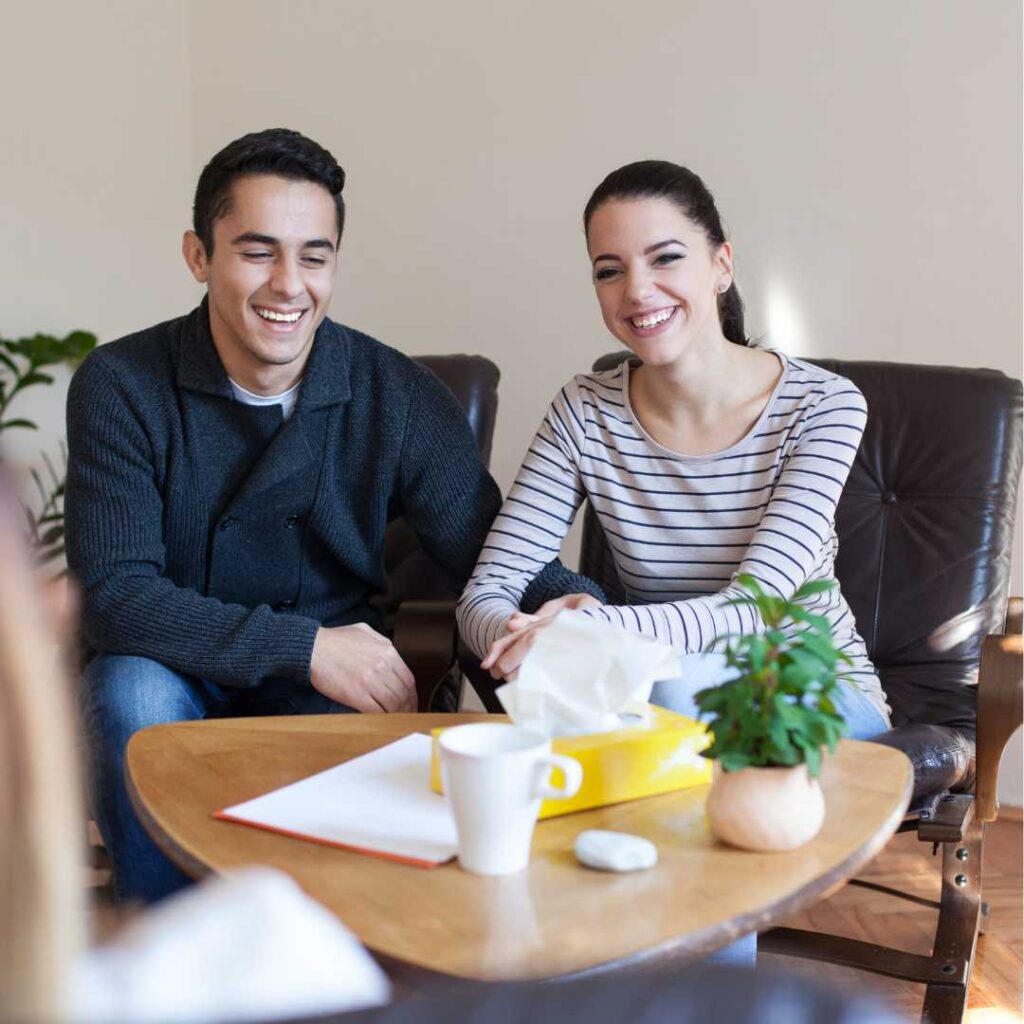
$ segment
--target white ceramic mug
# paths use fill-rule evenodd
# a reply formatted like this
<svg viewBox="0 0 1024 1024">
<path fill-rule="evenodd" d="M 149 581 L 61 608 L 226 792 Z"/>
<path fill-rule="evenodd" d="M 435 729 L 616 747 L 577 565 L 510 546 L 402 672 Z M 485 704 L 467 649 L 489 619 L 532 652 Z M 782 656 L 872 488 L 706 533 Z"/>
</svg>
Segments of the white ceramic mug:
<svg viewBox="0 0 1024 1024">
<path fill-rule="evenodd" d="M 509 724 L 474 723 L 446 729 L 439 737 L 443 786 L 453 812 L 458 838 L 458 861 L 465 870 L 482 875 L 508 875 L 523 871 L 528 863 L 532 836 L 542 799 L 570 798 L 578 792 L 583 778 L 582 768 L 576 759 L 551 753 L 551 741 Z M 563 772 L 564 784 L 560 789 L 548 781 L 553 767 Z"/>
</svg>

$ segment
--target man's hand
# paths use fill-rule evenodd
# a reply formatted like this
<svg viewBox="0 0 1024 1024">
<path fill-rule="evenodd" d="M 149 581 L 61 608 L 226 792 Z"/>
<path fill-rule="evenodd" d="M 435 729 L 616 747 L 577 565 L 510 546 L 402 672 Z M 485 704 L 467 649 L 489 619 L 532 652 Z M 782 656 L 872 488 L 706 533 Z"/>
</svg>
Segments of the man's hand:
<svg viewBox="0 0 1024 1024">
<path fill-rule="evenodd" d="M 319 629 L 315 639 L 311 664 L 311 680 L 314 687 L 330 699 L 363 712 L 392 712 L 417 711 L 417 697 L 414 677 L 390 641 L 365 624 L 359 623 L 348 626 Z"/>
</svg>

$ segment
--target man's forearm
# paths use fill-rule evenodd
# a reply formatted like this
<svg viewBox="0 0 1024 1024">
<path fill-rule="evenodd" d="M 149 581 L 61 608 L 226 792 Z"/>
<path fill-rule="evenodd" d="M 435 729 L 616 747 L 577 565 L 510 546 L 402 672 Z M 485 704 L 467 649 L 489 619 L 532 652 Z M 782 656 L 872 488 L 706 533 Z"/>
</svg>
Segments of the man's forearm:
<svg viewBox="0 0 1024 1024">
<path fill-rule="evenodd" d="M 557 557 L 547 564 L 529 583 L 520 602 L 520 610 L 532 614 L 546 602 L 557 598 L 579 593 L 589 594 L 602 603 L 607 603 L 607 598 L 602 588 L 591 578 L 567 569 Z"/>
<path fill-rule="evenodd" d="M 299 683 L 308 681 L 313 646 L 319 623 L 305 616 L 277 613 L 264 605 L 251 609 L 202 596 L 158 575 L 113 576 L 88 588 L 84 596 L 84 630 L 89 644 L 101 653 L 131 654 L 154 659 L 177 671 L 226 686 L 251 687 L 270 677 L 281 677 Z"/>
</svg>

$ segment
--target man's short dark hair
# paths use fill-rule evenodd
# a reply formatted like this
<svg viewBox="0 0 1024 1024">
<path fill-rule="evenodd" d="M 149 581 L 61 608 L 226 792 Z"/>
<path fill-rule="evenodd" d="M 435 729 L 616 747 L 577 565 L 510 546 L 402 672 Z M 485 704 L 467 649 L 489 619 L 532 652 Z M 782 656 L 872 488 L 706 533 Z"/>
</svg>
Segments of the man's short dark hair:
<svg viewBox="0 0 1024 1024">
<path fill-rule="evenodd" d="M 197 185 L 193 208 L 193 229 L 203 243 L 207 256 L 213 253 L 213 230 L 215 223 L 229 212 L 231 204 L 231 190 L 236 178 L 252 175 L 274 175 L 295 181 L 309 181 L 323 186 L 333 197 L 336 208 L 339 240 L 343 231 L 345 210 L 342 194 L 346 174 L 330 152 L 312 140 L 293 130 L 275 128 L 248 134 L 230 143 L 215 155 L 203 169 Z"/>
</svg>

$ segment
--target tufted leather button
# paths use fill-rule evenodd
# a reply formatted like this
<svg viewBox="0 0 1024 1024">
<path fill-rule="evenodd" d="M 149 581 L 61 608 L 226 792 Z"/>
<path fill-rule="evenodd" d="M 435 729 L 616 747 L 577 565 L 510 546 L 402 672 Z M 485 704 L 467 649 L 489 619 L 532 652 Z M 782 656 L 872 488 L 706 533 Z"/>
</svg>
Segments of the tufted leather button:
<svg viewBox="0 0 1024 1024">
<path fill-rule="evenodd" d="M 301 518 L 296 514 L 290 514 L 283 519 L 283 524 L 286 529 L 295 529 Z"/>
<path fill-rule="evenodd" d="M 274 607 L 275 610 L 280 611 L 287 611 L 294 608 L 295 602 L 292 600 L 285 600 L 277 603 Z"/>
<path fill-rule="evenodd" d="M 219 527 L 220 531 L 226 531 L 232 528 L 238 521 L 237 517 L 227 516 L 220 522 Z"/>
<path fill-rule="evenodd" d="M 884 491 L 881 497 L 882 504 L 891 505 L 897 503 L 897 495 L 892 491 Z"/>
</svg>

